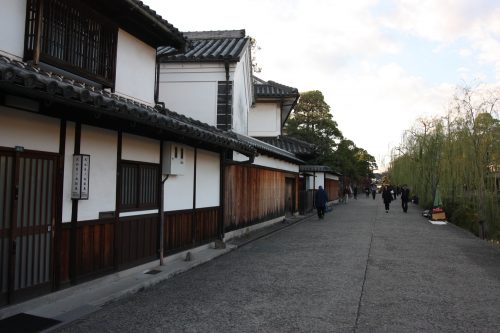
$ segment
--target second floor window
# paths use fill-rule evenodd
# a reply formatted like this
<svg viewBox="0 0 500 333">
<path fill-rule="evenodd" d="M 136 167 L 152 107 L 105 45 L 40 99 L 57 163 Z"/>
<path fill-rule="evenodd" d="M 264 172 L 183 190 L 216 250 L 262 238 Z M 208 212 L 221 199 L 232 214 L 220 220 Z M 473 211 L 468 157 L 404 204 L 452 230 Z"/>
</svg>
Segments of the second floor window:
<svg viewBox="0 0 500 333">
<path fill-rule="evenodd" d="M 114 87 L 115 66 L 117 37 L 117 26 L 96 12 L 87 7 L 81 2 L 73 0 L 28 0 L 27 7 L 27 12 L 25 46 L 25 60 L 45 63 L 72 73 L 103 85 L 105 87 Z"/>
</svg>

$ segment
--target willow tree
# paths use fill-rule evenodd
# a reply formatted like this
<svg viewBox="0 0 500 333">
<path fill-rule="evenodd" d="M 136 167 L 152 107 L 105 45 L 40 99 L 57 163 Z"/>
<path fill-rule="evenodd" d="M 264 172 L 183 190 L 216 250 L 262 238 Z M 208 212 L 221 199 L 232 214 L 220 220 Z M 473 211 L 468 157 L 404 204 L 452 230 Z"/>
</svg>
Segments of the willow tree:
<svg viewBox="0 0 500 333">
<path fill-rule="evenodd" d="M 391 178 L 397 182 L 410 184 L 414 193 L 420 196 L 425 207 L 429 207 L 436 187 L 439 186 L 447 211 L 455 222 L 465 226 L 479 234 L 479 225 L 484 225 L 491 237 L 500 238 L 500 203 L 499 199 L 500 149 L 500 122 L 498 118 L 499 103 L 496 95 L 490 92 L 486 93 L 468 88 L 462 88 L 457 91 L 446 117 L 427 120 L 420 120 L 414 128 L 407 132 L 391 163 Z"/>
</svg>

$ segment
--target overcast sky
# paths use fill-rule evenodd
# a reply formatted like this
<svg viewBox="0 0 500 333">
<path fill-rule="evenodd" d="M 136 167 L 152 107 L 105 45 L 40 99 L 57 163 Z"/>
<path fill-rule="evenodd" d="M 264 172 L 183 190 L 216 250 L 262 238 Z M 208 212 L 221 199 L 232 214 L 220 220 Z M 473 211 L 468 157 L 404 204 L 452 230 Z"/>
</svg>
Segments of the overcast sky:
<svg viewBox="0 0 500 333">
<path fill-rule="evenodd" d="M 182 31 L 226 30 L 245 29 L 246 34 L 256 39 L 260 50 L 254 55 L 262 71 L 258 77 L 298 88 L 300 92 L 311 90 L 322 90 L 343 135 L 374 156 L 382 170 L 389 162 L 391 148 L 399 144 L 404 130 L 409 129 L 418 117 L 443 114 L 458 85 L 500 85 L 500 0 L 278 0 L 196 0 L 188 1 L 142 0 L 170 23 Z"/>
</svg>

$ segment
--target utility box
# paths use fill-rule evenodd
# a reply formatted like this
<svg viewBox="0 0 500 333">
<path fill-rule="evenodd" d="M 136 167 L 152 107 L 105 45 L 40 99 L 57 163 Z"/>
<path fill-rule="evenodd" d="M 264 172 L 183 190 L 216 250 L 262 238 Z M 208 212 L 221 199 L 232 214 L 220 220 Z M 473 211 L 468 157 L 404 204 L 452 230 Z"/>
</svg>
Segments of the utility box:
<svg viewBox="0 0 500 333">
<path fill-rule="evenodd" d="M 186 150 L 184 146 L 177 143 L 171 142 L 165 142 L 163 146 L 162 175 L 184 175 L 186 167 Z"/>
</svg>

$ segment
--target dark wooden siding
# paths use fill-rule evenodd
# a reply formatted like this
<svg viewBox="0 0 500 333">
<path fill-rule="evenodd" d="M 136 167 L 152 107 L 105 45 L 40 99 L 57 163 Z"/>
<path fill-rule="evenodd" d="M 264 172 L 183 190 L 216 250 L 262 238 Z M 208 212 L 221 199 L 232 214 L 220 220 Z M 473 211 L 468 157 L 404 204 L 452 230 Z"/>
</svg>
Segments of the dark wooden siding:
<svg viewBox="0 0 500 333">
<path fill-rule="evenodd" d="M 154 214 L 135 216 L 121 217 L 117 227 L 113 218 L 97 220 L 78 222 L 77 227 L 77 280 L 82 280 L 108 273 L 118 267 L 118 269 L 124 269 L 156 259 L 158 255 L 158 238 L 159 215 Z M 165 244 L 164 248 L 166 253 L 172 253 L 191 248 L 215 240 L 217 236 L 217 226 L 219 218 L 219 207 L 211 207 L 194 210 L 189 210 L 166 212 L 164 234 Z M 61 283 L 67 283 L 70 279 L 70 239 L 71 223 L 63 223 L 59 258 L 61 265 L 58 278 Z M 116 241 L 114 237 L 116 227 Z"/>
<path fill-rule="evenodd" d="M 114 227 L 113 220 L 96 220 L 81 222 L 78 223 L 77 232 L 77 272 L 77 276 L 81 277 L 96 273 L 113 269 L 113 247 L 114 243 L 113 238 L 113 231 Z M 63 282 L 70 280 L 69 264 L 70 256 L 70 235 L 71 225 L 64 222 L 62 230 L 60 260 L 61 264 L 60 273 L 60 280 Z"/>
<path fill-rule="evenodd" d="M 158 228 L 159 218 L 158 214 L 124 217 L 120 217 L 117 233 L 117 263 L 119 267 L 128 267 L 134 264 L 141 264 L 156 258 L 158 251 Z"/>
<path fill-rule="evenodd" d="M 305 214 L 309 213 L 313 210 L 313 206 L 314 202 L 313 203 L 314 191 L 312 190 L 301 190 L 299 194 L 299 213 L 301 214 Z"/>
<path fill-rule="evenodd" d="M 219 207 L 208 207 L 194 210 L 186 210 L 166 212 L 165 215 L 164 236 L 165 242 L 164 249 L 166 253 L 172 253 L 187 249 L 198 245 L 205 244 L 217 238 L 217 226 L 219 218 Z"/>
<path fill-rule="evenodd" d="M 176 250 L 188 248 L 193 244 L 193 236 L 192 232 L 193 228 L 192 222 L 192 210 L 187 210 L 183 211 L 165 212 L 164 237 L 165 242 L 164 247 L 166 254 Z"/>
<path fill-rule="evenodd" d="M 252 166 L 231 165 L 226 167 L 225 172 L 225 185 L 224 212 L 225 230 L 228 231 L 237 229 L 270 219 L 285 215 L 285 179 L 286 173 L 275 170 Z"/>
<path fill-rule="evenodd" d="M 337 200 L 339 197 L 339 180 L 325 179 L 325 190 L 328 196 L 328 200 L 331 201 Z"/>
<path fill-rule="evenodd" d="M 195 240 L 196 244 L 201 244 L 209 242 L 215 240 L 217 237 L 217 227 L 219 216 L 219 207 L 212 207 L 208 208 L 197 209 L 195 213 Z"/>
</svg>

